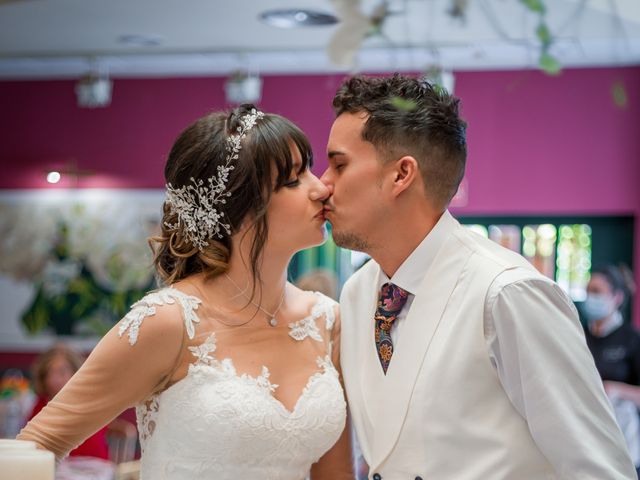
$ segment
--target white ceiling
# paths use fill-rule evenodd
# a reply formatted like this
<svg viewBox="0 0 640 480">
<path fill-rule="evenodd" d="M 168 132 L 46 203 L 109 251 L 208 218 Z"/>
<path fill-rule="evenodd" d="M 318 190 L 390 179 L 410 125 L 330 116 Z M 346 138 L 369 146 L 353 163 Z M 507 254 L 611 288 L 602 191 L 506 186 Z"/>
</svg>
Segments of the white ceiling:
<svg viewBox="0 0 640 480">
<path fill-rule="evenodd" d="M 0 78 L 55 78 L 76 77 L 93 70 L 116 77 L 145 76 L 223 75 L 239 69 L 260 73 L 314 73 L 346 70 L 330 64 L 324 49 L 338 26 L 289 29 L 281 29 L 261 23 L 257 17 L 264 10 L 278 8 L 308 8 L 335 13 L 331 0 L 0 0 Z M 538 48 L 534 33 L 538 18 L 524 8 L 521 0 L 469 0 L 466 21 L 462 22 L 451 17 L 447 12 L 454 0 L 389 0 L 389 7 L 394 12 L 383 24 L 384 37 L 368 38 L 360 52 L 355 69 L 372 71 L 419 70 L 435 63 L 454 70 L 477 70 L 533 67 L 537 64 Z M 565 66 L 640 65 L 640 0 L 547 0 L 547 22 L 555 39 L 551 52 Z M 125 35 L 145 35 L 159 38 L 160 45 L 143 47 L 125 44 L 118 40 Z M 368 14 L 381 0 L 362 0 L 362 10 Z"/>
</svg>

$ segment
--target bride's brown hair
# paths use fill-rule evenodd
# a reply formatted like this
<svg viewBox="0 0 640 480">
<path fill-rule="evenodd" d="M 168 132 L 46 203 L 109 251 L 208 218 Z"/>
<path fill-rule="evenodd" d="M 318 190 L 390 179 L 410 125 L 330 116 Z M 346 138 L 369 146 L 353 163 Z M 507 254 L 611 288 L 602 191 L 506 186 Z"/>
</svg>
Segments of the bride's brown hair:
<svg viewBox="0 0 640 480">
<path fill-rule="evenodd" d="M 302 162 L 301 171 L 312 166 L 312 151 L 308 140 L 302 131 L 290 121 L 278 115 L 266 113 L 251 129 L 242 141 L 239 158 L 233 161 L 234 169 L 230 172 L 226 188 L 230 194 L 222 208 L 232 235 L 238 232 L 244 221 L 252 221 L 254 235 L 251 247 L 250 266 L 254 278 L 258 278 L 259 263 L 268 235 L 267 209 L 273 192 L 281 188 L 290 178 L 294 169 L 291 147 L 295 146 L 300 151 Z M 166 163 L 164 172 L 166 183 L 178 188 L 189 184 L 192 178 L 205 181 L 216 176 L 218 167 L 224 165 L 228 154 L 227 143 L 229 136 L 237 130 L 243 117 L 256 107 L 250 104 L 244 104 L 228 113 L 216 112 L 200 118 L 182 132 L 174 143 Z M 211 278 L 227 271 L 232 245 L 230 236 L 223 231 L 223 238 L 207 238 L 208 246 L 201 251 L 189 240 L 175 214 L 165 200 L 160 235 L 150 238 L 149 242 L 154 254 L 154 266 L 163 283 L 169 285 L 196 273 L 204 273 Z"/>
</svg>

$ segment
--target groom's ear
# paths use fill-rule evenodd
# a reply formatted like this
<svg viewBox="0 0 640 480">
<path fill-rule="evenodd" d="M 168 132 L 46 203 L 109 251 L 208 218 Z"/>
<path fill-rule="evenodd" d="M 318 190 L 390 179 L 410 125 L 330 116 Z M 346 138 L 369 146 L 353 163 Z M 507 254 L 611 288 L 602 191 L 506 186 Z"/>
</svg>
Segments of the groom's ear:
<svg viewBox="0 0 640 480">
<path fill-rule="evenodd" d="M 395 162 L 393 169 L 394 180 L 393 183 L 392 191 L 394 195 L 398 195 L 407 189 L 417 181 L 420 181 L 420 172 L 417 160 L 411 156 L 404 156 Z"/>
</svg>

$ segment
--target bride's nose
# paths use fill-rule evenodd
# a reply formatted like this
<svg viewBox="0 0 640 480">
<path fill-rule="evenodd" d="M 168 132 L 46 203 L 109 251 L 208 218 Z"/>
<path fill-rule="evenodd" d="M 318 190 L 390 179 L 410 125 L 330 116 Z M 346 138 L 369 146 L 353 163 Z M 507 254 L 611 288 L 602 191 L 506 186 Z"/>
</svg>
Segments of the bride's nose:
<svg viewBox="0 0 640 480">
<path fill-rule="evenodd" d="M 312 179 L 312 183 L 311 187 L 309 191 L 309 198 L 313 201 L 324 201 L 330 196 L 330 192 L 327 186 L 318 179 L 318 177 L 311 173 Z"/>
</svg>

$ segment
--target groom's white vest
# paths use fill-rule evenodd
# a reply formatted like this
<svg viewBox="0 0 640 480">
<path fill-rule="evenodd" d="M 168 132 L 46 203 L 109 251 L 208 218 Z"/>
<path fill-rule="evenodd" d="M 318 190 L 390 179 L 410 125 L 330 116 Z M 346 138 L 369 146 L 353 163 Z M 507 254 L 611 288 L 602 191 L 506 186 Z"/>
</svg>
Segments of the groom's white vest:
<svg viewBox="0 0 640 480">
<path fill-rule="evenodd" d="M 376 308 L 379 266 L 372 260 L 353 276 L 344 287 L 341 299 L 342 322 L 341 361 L 352 418 L 364 457 L 370 467 L 369 478 L 388 480 L 422 478 L 426 480 L 499 480 L 506 479 L 531 480 L 559 478 L 533 441 L 525 421 L 512 406 L 489 359 L 483 328 L 483 309 L 488 288 L 497 275 L 509 268 L 524 267 L 539 275 L 524 259 L 468 231 L 451 218 L 455 223 L 428 271 L 405 319 L 402 334 L 397 344 L 386 377 L 382 372 L 374 344 L 373 316 Z"/>
</svg>

